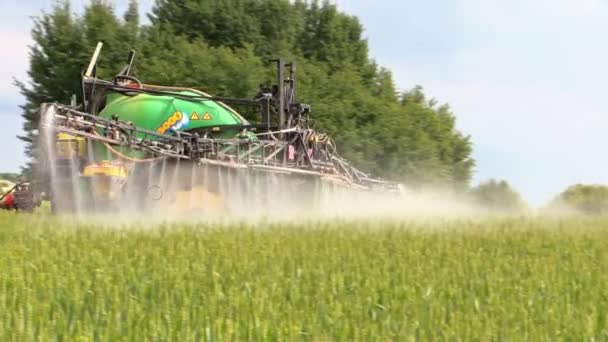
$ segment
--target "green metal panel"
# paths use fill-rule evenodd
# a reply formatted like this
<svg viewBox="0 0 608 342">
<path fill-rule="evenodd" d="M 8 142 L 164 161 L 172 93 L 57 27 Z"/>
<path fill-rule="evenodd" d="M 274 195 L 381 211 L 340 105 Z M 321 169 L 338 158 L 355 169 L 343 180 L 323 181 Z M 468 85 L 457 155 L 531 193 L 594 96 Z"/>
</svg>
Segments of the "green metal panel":
<svg viewBox="0 0 608 342">
<path fill-rule="evenodd" d="M 105 108 L 98 114 L 102 117 L 109 118 L 116 115 L 121 121 L 132 122 L 135 126 L 171 136 L 176 131 L 188 131 L 193 129 L 217 126 L 225 126 L 218 132 L 212 132 L 216 138 L 234 138 L 238 132 L 240 125 L 249 125 L 247 121 L 224 105 L 214 101 L 189 101 L 166 95 L 139 94 L 132 96 L 112 92 L 108 94 Z M 98 161 L 114 159 L 111 153 L 100 143 L 94 143 L 94 155 Z M 139 158 L 145 158 L 146 154 L 142 152 L 136 152 L 124 147 L 116 147 L 120 152 L 130 157 Z M 199 94 L 187 91 L 174 92 L 178 94 L 199 96 Z M 229 128 L 235 126 L 233 130 Z"/>
<path fill-rule="evenodd" d="M 115 115 L 121 120 L 130 122 L 139 127 L 170 135 L 176 130 L 183 131 L 213 126 L 246 125 L 247 121 L 221 104 L 214 101 L 189 101 L 169 96 L 162 96 L 146 94 L 131 96 L 115 93 L 108 94 L 106 107 L 101 111 L 100 116 L 109 118 Z M 198 95 L 187 91 L 182 91 L 175 94 Z"/>
</svg>

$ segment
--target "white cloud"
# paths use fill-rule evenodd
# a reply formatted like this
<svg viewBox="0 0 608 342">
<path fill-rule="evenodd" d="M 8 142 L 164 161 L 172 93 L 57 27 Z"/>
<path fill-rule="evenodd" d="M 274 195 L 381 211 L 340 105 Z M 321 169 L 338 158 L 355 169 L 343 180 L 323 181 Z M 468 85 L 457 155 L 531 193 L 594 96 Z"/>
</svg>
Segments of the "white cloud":
<svg viewBox="0 0 608 342">
<path fill-rule="evenodd" d="M 467 17 L 470 24 L 479 25 L 496 32 L 513 32 L 532 33 L 561 26 L 566 26 L 573 23 L 587 23 L 605 18 L 608 10 L 607 4 L 599 0 L 532 0 L 461 0 L 456 2 L 461 11 L 460 15 Z"/>
<path fill-rule="evenodd" d="M 550 15 L 556 17 L 576 17 L 583 18 L 586 20 L 590 17 L 595 16 L 600 12 L 606 10 L 606 3 L 601 0 L 543 0 L 541 1 L 530 1 L 528 2 L 537 13 L 542 13 L 546 12 Z"/>
<path fill-rule="evenodd" d="M 3 50 L 1 58 L 2 62 L 0 65 L 0 94 L 16 94 L 17 90 L 12 84 L 14 78 L 21 80 L 27 80 L 27 71 L 29 63 L 28 46 L 30 43 L 29 35 L 17 30 L 9 30 L 0 28 L 0 32 L 2 32 L 2 38 Z"/>
<path fill-rule="evenodd" d="M 597 144 L 608 144 L 608 135 L 604 134 L 608 121 L 605 105 L 597 104 L 583 95 L 568 93 L 536 86 L 513 86 L 490 83 L 434 81 L 427 84 L 427 91 L 449 102 L 459 115 L 459 124 L 463 129 L 489 144 L 520 152 L 533 151 L 541 151 L 545 153 L 562 153 L 570 151 L 578 146 L 593 146 Z"/>
</svg>

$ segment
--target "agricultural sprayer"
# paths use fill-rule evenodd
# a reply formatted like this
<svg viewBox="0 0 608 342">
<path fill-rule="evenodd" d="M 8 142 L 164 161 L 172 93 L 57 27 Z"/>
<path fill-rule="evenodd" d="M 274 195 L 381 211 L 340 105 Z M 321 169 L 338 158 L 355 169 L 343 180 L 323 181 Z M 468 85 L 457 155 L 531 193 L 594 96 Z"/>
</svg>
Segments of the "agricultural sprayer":
<svg viewBox="0 0 608 342">
<path fill-rule="evenodd" d="M 372 178 L 338 155 L 332 138 L 313 129 L 309 106 L 296 101 L 296 65 L 279 59 L 273 61 L 277 68 L 277 85 L 262 87 L 253 99 L 232 98 L 213 96 L 195 89 L 144 84 L 130 73 L 136 52 L 131 51 L 125 67 L 111 80 L 103 80 L 96 77 L 96 64 L 103 45 L 99 43 L 82 78 L 83 101 L 78 105 L 74 99 L 71 104 L 45 103 L 40 108 L 39 176 L 46 194 L 55 212 L 118 211 L 159 213 L 163 212 L 200 214 L 224 212 L 284 212 L 296 208 L 318 208 L 324 206 L 323 201 L 337 193 L 370 192 L 398 192 L 399 184 Z M 235 110 L 236 106 L 254 108 L 257 123 L 252 123 Z"/>
</svg>

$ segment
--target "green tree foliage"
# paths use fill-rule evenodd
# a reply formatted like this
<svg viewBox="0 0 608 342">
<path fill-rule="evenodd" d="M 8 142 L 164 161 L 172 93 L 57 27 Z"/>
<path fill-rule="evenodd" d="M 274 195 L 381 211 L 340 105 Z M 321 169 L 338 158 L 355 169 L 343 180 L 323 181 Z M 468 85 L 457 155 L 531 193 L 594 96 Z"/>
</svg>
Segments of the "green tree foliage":
<svg viewBox="0 0 608 342">
<path fill-rule="evenodd" d="M 20 175 L 15 173 L 0 173 L 0 180 L 6 181 L 14 183 L 19 181 L 20 177 Z"/>
<path fill-rule="evenodd" d="M 109 4 L 102 0 L 92 0 L 81 17 L 73 15 L 67 3 L 59 3 L 52 12 L 36 19 L 30 71 L 31 84 L 19 83 L 27 101 L 24 109 L 26 141 L 34 141 L 37 122 L 36 109 L 43 101 L 69 101 L 70 95 L 80 92 L 79 75 L 97 41 L 104 41 L 104 47 L 99 64 L 98 76 L 109 78 L 123 66 L 128 49 L 135 48 L 139 53 L 133 73 L 147 83 L 198 87 L 212 94 L 251 98 L 257 91 L 258 85 L 275 82 L 269 58 L 282 57 L 296 61 L 298 69 L 298 100 L 312 105 L 315 128 L 330 134 L 338 145 L 338 151 L 356 165 L 376 175 L 402 181 L 409 185 L 429 184 L 447 186 L 457 190 L 467 190 L 474 164 L 470 139 L 456 129 L 454 115 L 447 105 L 437 106 L 435 100 L 427 100 L 420 86 L 402 94 L 397 91 L 390 71 L 378 66 L 369 58 L 367 43 L 362 36 L 363 28 L 357 18 L 340 12 L 329 2 L 294 0 L 157 0 L 151 14 L 149 26 L 140 26 L 136 1 L 131 1 L 128 11 L 120 19 Z"/>
<path fill-rule="evenodd" d="M 571 186 L 561 193 L 551 202 L 548 209 L 551 211 L 556 212 L 560 211 L 566 213 L 573 211 L 580 214 L 589 215 L 604 215 L 608 214 L 608 187 L 601 185 L 590 185 L 579 184 Z"/>
<path fill-rule="evenodd" d="M 80 76 L 97 42 L 102 40 L 108 48 L 100 58 L 98 73 L 102 77 L 112 77 L 114 73 L 124 63 L 125 53 L 129 47 L 137 45 L 139 27 L 136 2 L 132 0 L 124 22 L 117 18 L 111 5 L 103 0 L 92 0 L 81 18 L 74 15 L 68 1 L 57 3 L 50 14 L 45 14 L 35 19 L 32 32 L 33 44 L 30 50 L 29 84 L 18 80 L 17 85 L 26 99 L 26 103 L 22 106 L 24 122 L 24 134 L 18 137 L 26 142 L 26 154 L 31 157 L 34 153 L 39 117 L 38 108 L 42 102 L 54 102 L 69 103 L 72 95 L 81 93 L 81 85 Z"/>
<path fill-rule="evenodd" d="M 256 0 L 212 1 L 184 0 L 180 1 L 168 0 L 158 0 L 153 10 L 153 15 L 149 16 L 155 26 L 170 27 L 178 35 L 184 36 L 191 40 L 202 38 L 212 46 L 227 46 L 233 48 L 242 48 L 248 43 L 255 43 L 260 35 L 260 23 L 256 21 Z"/>
<path fill-rule="evenodd" d="M 505 180 L 498 181 L 493 179 L 480 184 L 470 190 L 469 194 L 473 202 L 482 208 L 486 209 L 491 212 L 508 213 L 522 213 L 527 210 L 527 206 L 518 192 L 513 189 Z"/>
<path fill-rule="evenodd" d="M 79 79 L 73 75 L 79 75 L 82 60 L 79 55 L 82 51 L 83 39 L 82 41 L 81 25 L 73 18 L 69 4 L 65 3 L 55 6 L 52 13 L 35 19 L 32 35 L 34 43 L 30 51 L 30 68 L 28 74 L 31 80 L 30 85 L 22 82 L 16 82 L 26 99 L 26 104 L 22 106 L 23 112 L 25 134 L 20 138 L 28 143 L 26 149 L 26 154 L 31 157 L 33 153 L 33 143 L 36 138 L 39 117 L 37 111 L 40 103 L 54 101 L 69 101 L 70 95 L 79 88 Z"/>
<path fill-rule="evenodd" d="M 176 85 L 199 88 L 216 95 L 228 95 L 236 97 L 250 97 L 257 91 L 260 80 L 265 79 L 264 67 L 259 58 L 255 56 L 251 47 L 233 49 L 226 47 L 213 47 L 203 40 L 197 40 L 190 42 L 182 37 L 169 34 L 153 28 L 148 33 L 148 39 L 141 44 L 141 53 L 142 57 L 137 64 L 136 72 L 139 77 L 149 83 L 167 85 Z"/>
</svg>

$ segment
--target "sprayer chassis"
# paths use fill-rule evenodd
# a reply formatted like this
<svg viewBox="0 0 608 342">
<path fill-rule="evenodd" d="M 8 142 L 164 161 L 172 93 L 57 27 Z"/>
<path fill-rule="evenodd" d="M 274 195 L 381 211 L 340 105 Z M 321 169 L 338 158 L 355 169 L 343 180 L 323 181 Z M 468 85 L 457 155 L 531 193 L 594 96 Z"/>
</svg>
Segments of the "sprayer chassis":
<svg viewBox="0 0 608 342">
<path fill-rule="evenodd" d="M 296 127 L 286 130 L 258 135 L 260 136 L 285 135 L 284 140 L 262 140 L 252 141 L 248 138 L 222 139 L 203 138 L 198 135 L 185 132 L 176 132 L 175 136 L 161 135 L 156 132 L 136 127 L 129 123 L 118 120 L 111 120 L 79 111 L 73 108 L 57 104 L 44 104 L 41 108 L 43 118 L 42 123 L 45 128 L 94 141 L 102 142 L 113 151 L 122 148 L 145 152 L 159 159 L 165 158 L 185 160 L 202 165 L 212 165 L 235 169 L 247 169 L 268 172 L 303 175 L 321 178 L 326 181 L 341 184 L 348 187 L 363 190 L 383 189 L 388 191 L 397 190 L 398 184 L 371 178 L 366 174 L 350 165 L 346 160 L 326 150 L 307 148 L 307 137 L 315 131 Z"/>
<path fill-rule="evenodd" d="M 110 81 L 98 79 L 95 74 L 97 60 L 103 44 L 99 43 L 82 79 L 83 103 L 77 106 L 75 96 L 70 106 L 54 103 L 42 104 L 40 110 L 41 160 L 55 208 L 63 205 L 70 210 L 81 205 L 84 197 L 79 189 L 83 184 L 89 188 L 84 193 L 92 196 L 95 206 L 116 207 L 128 202 L 145 202 L 150 196 L 150 189 L 161 184 L 175 198 L 200 193 L 204 197 L 214 197 L 208 190 L 217 186 L 212 183 L 234 178 L 227 184 L 239 184 L 239 191 L 247 194 L 246 202 L 260 202 L 259 195 L 280 202 L 284 196 L 267 191 L 262 195 L 250 189 L 252 181 L 273 185 L 271 190 L 292 197 L 307 196 L 309 188 L 330 183 L 330 187 L 360 191 L 400 192 L 400 184 L 373 178 L 351 165 L 337 153 L 335 145 L 330 137 L 314 130 L 310 115 L 310 106 L 296 101 L 296 63 L 285 63 L 282 59 L 275 60 L 277 67 L 277 84 L 270 87 L 261 87 L 254 99 L 244 99 L 212 96 L 193 88 L 170 87 L 144 84 L 129 74 L 135 55 L 134 50 L 129 53 L 128 64 Z M 249 106 L 256 109 L 259 120 L 257 124 L 252 124 L 228 105 Z M 184 182 L 166 182 L 167 166 L 175 170 L 173 178 L 190 179 Z M 192 122 L 181 123 L 189 114 L 194 118 Z M 94 193 L 105 194 L 103 200 L 95 198 Z M 196 110 L 203 114 L 206 121 L 200 120 Z M 236 197 L 222 190 L 223 197 Z M 213 116 L 199 110 L 212 111 Z"/>
</svg>

